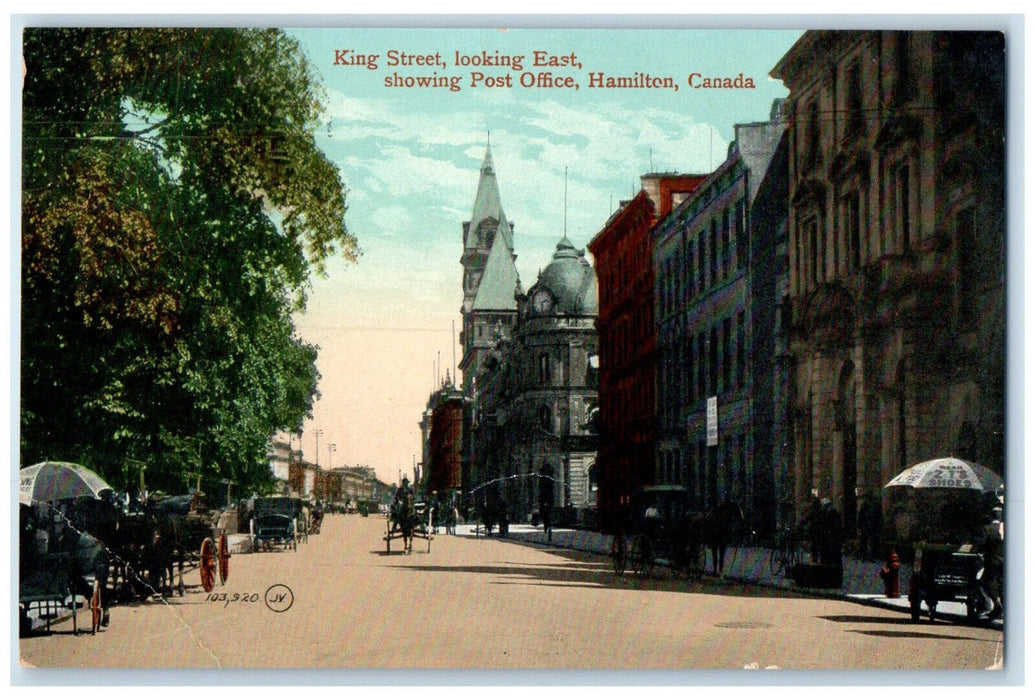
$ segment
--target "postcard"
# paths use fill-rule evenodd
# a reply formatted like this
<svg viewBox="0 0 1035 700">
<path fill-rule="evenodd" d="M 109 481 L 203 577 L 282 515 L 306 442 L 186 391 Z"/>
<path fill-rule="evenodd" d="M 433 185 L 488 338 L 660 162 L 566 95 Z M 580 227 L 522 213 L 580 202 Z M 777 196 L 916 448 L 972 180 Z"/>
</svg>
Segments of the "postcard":
<svg viewBox="0 0 1035 700">
<path fill-rule="evenodd" d="M 642 682 L 639 673 L 665 671 L 675 684 L 694 683 L 699 671 L 733 671 L 753 684 L 814 672 L 980 671 L 984 683 L 1010 679 L 1006 597 L 1020 560 L 1003 523 L 1021 494 L 1008 490 L 1007 240 L 1013 229 L 1010 141 L 1014 20 L 992 17 L 966 28 L 851 21 L 841 28 L 624 22 L 545 27 L 486 17 L 462 26 L 412 17 L 389 26 L 25 25 L 21 34 L 18 596 L 17 682 L 59 682 L 64 669 L 201 673 L 186 678 L 261 684 L 269 671 L 311 672 L 318 682 L 438 682 L 451 672 L 594 672 L 594 682 Z"/>
</svg>

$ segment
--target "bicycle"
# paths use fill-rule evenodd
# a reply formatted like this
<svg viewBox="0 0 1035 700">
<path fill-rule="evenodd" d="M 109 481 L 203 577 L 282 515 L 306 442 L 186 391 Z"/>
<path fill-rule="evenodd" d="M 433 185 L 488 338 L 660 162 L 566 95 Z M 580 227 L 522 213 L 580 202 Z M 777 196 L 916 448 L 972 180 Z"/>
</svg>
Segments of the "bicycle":
<svg viewBox="0 0 1035 700">
<path fill-rule="evenodd" d="M 778 534 L 775 545 L 769 554 L 770 571 L 774 577 L 779 576 L 790 577 L 794 566 L 802 561 L 804 557 L 804 550 L 801 542 L 796 536 L 794 529 L 785 526 Z"/>
</svg>

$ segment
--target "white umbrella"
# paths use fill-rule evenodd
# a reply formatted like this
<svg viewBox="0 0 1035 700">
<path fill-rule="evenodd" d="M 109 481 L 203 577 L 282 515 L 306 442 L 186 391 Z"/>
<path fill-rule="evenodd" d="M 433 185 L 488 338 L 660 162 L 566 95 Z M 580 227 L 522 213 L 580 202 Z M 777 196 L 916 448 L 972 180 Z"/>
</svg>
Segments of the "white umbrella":
<svg viewBox="0 0 1035 700">
<path fill-rule="evenodd" d="M 105 491 L 114 490 L 99 475 L 87 468 L 77 464 L 62 462 L 44 462 L 20 470 L 19 502 L 29 505 L 41 502 L 49 502 L 82 497 L 98 497 Z"/>
<path fill-rule="evenodd" d="M 972 490 L 983 493 L 995 491 L 1003 482 L 1002 477 L 985 467 L 975 463 L 953 457 L 934 459 L 917 464 L 905 470 L 886 484 L 884 488 L 903 487 L 918 489 Z"/>
</svg>

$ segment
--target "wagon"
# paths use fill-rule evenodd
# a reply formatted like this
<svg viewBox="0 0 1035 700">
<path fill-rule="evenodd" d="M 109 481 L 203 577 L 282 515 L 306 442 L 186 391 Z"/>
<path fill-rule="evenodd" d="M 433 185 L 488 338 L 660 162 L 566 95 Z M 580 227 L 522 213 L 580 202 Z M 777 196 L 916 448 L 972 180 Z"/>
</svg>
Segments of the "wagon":
<svg viewBox="0 0 1035 700">
<path fill-rule="evenodd" d="M 658 486 L 642 489 L 632 494 L 624 527 L 614 534 L 611 552 L 615 573 L 622 576 L 629 565 L 639 577 L 648 577 L 656 565 L 667 566 L 676 574 L 689 580 L 700 579 L 705 567 L 705 544 L 700 532 L 694 527 L 695 515 L 689 507 L 689 494 L 685 488 L 674 486 Z"/>
<path fill-rule="evenodd" d="M 934 620 L 938 603 L 951 601 L 964 602 L 968 619 L 975 619 L 984 609 L 984 601 L 980 591 L 979 574 L 983 566 L 983 556 L 971 545 L 930 544 L 924 543 L 917 546 L 917 554 L 909 584 L 908 597 L 912 620 L 917 622 L 921 615 L 921 602 L 926 604 L 930 619 Z"/>
<path fill-rule="evenodd" d="M 255 499 L 249 526 L 253 552 L 278 547 L 285 549 L 298 550 L 301 505 L 299 499 L 282 497 Z"/>
</svg>

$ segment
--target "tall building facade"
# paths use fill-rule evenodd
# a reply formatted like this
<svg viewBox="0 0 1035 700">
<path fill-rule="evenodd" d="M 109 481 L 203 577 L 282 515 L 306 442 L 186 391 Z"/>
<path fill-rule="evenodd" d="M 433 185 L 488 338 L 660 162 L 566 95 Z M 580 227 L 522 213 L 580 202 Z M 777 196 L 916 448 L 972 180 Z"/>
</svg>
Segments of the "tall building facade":
<svg viewBox="0 0 1035 700">
<path fill-rule="evenodd" d="M 600 418 L 600 443 L 594 472 L 598 486 L 597 501 L 602 525 L 606 528 L 611 515 L 620 513 L 630 494 L 638 488 L 655 483 L 654 469 L 656 428 L 655 405 L 654 281 L 650 231 L 706 177 L 701 175 L 649 174 L 641 177 L 642 189 L 631 201 L 623 202 L 588 246 L 594 258 L 599 283 L 599 309 L 598 328 L 600 352 L 599 390 Z"/>
<path fill-rule="evenodd" d="M 515 260 L 513 232 L 503 210 L 490 147 L 487 147 L 481 167 L 471 219 L 462 225 L 463 254 L 460 261 L 463 268 L 462 285 L 463 290 L 461 343 L 462 355 L 459 367 L 463 374 L 462 390 L 465 401 L 462 431 L 461 476 L 464 491 L 468 494 L 492 477 L 479 471 L 474 455 L 474 427 L 479 419 L 476 413 L 480 400 L 477 379 L 486 360 L 499 338 L 508 336 L 517 318 L 517 302 L 515 298 L 519 283 Z"/>
<path fill-rule="evenodd" d="M 1005 298 L 1004 293 L 1005 197 L 1005 47 L 1003 34 L 993 32 L 809 31 L 789 51 L 770 73 L 789 87 L 788 215 L 790 350 L 796 373 L 792 395 L 795 493 L 798 509 L 810 497 L 831 498 L 852 532 L 860 499 L 883 499 L 884 526 L 896 537 L 909 537 L 908 513 L 895 511 L 881 485 L 915 462 L 950 454 L 971 459 L 1004 473 Z"/>
<path fill-rule="evenodd" d="M 756 528 L 770 528 L 773 493 L 770 471 L 756 471 L 753 453 L 770 448 L 755 439 L 762 417 L 754 414 L 754 354 L 749 354 L 755 330 L 751 322 L 751 290 L 756 286 L 773 284 L 771 265 L 752 265 L 751 246 L 754 235 L 772 235 L 772 231 L 751 231 L 749 214 L 784 130 L 778 103 L 769 122 L 737 125 L 727 158 L 653 233 L 657 338 L 658 433 L 656 483 L 687 485 L 696 508 L 705 512 L 727 498 L 744 505 Z"/>
</svg>

